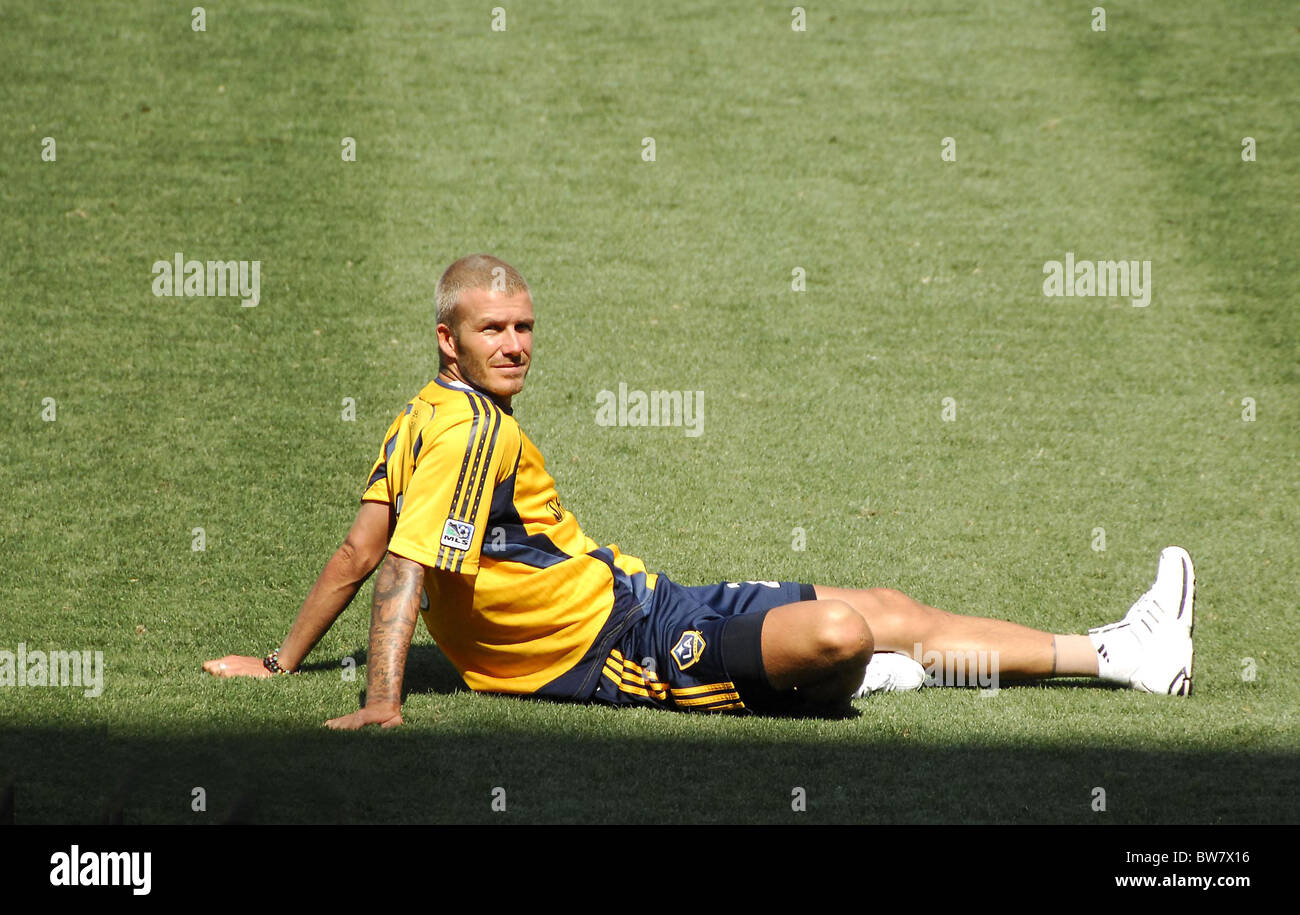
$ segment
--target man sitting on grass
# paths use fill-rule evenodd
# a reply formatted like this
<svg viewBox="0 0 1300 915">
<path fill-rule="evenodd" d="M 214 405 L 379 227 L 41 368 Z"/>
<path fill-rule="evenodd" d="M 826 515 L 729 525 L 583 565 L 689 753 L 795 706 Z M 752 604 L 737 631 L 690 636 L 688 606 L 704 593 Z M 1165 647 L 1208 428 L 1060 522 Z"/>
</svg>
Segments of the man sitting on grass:
<svg viewBox="0 0 1300 915">
<path fill-rule="evenodd" d="M 203 664 L 217 676 L 292 674 L 376 567 L 364 708 L 326 723 L 333 728 L 401 725 L 401 687 L 406 659 L 418 616 L 471 689 L 562 700 L 694 710 L 817 714 L 843 708 L 850 699 L 882 689 L 910 689 L 967 672 L 925 670 L 919 660 L 968 658 L 996 681 L 1089 676 L 1149 692 L 1191 694 L 1194 578 L 1190 556 L 1177 546 L 1162 551 L 1155 583 L 1119 622 L 1080 635 L 1054 635 L 1010 622 L 943 612 L 890 588 L 857 590 L 787 582 L 735 582 L 684 588 L 612 546 L 601 547 L 584 534 L 573 514 L 563 507 L 541 455 L 512 415 L 511 405 L 531 366 L 534 314 L 528 286 L 513 267 L 482 253 L 454 262 L 435 289 L 440 372 L 400 413 L 388 430 L 352 528 L 315 583 L 282 646 L 264 659 L 232 655 Z"/>
</svg>

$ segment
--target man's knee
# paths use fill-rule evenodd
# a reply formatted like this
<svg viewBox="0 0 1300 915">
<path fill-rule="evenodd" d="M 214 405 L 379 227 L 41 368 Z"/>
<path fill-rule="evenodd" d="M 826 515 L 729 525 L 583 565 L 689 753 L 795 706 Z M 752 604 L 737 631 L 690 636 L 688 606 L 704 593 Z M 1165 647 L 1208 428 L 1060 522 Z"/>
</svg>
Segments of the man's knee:
<svg viewBox="0 0 1300 915">
<path fill-rule="evenodd" d="M 847 603 L 837 600 L 822 601 L 811 627 L 810 637 L 814 646 L 813 650 L 827 667 L 842 668 L 867 664 L 874 650 L 874 641 L 872 633 L 863 616 Z"/>
<path fill-rule="evenodd" d="M 766 614 L 762 632 L 762 660 L 768 683 L 777 690 L 808 686 L 834 678 L 850 678 L 855 672 L 860 675 L 869 661 L 875 645 L 871 629 L 861 615 L 847 601 L 831 598 L 785 605 Z"/>
</svg>

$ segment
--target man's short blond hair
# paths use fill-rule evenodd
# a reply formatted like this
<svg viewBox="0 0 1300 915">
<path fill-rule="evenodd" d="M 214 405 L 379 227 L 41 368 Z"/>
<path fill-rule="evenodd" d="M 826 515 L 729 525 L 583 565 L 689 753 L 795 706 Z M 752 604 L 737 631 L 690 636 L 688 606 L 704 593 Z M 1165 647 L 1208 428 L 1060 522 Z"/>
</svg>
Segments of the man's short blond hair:
<svg viewBox="0 0 1300 915">
<path fill-rule="evenodd" d="M 441 276 L 435 291 L 436 321 L 455 330 L 456 314 L 462 293 L 471 289 L 483 289 L 510 296 L 529 292 L 528 285 L 521 275 L 511 265 L 492 255 L 480 253 L 461 258 L 450 265 Z"/>
</svg>

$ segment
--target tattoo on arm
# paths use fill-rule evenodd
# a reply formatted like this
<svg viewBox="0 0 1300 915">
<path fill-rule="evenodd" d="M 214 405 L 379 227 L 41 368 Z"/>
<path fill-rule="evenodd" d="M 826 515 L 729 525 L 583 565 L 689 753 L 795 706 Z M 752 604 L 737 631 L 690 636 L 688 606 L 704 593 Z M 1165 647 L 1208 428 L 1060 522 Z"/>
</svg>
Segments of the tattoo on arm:
<svg viewBox="0 0 1300 915">
<path fill-rule="evenodd" d="M 419 611 L 419 597 L 423 582 L 424 568 L 421 564 L 390 553 L 381 568 L 375 585 L 369 641 L 367 705 L 400 705 L 402 683 L 406 659 Z"/>
</svg>

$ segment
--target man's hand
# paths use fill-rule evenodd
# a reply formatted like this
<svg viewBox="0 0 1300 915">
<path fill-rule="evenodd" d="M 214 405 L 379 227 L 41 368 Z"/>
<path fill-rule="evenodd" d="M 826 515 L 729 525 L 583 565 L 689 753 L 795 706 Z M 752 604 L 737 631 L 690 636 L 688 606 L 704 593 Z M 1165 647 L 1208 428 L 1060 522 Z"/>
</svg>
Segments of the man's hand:
<svg viewBox="0 0 1300 915">
<path fill-rule="evenodd" d="M 372 707 L 368 706 L 346 716 L 328 720 L 324 726 L 336 730 L 355 730 L 370 725 L 377 724 L 384 728 L 394 727 L 404 724 L 400 712 L 400 707 Z"/>
<path fill-rule="evenodd" d="M 233 655 L 228 655 L 222 658 L 206 661 L 203 665 L 203 670 L 212 675 L 220 677 L 235 677 L 242 676 L 266 678 L 274 675 L 265 666 L 262 658 Z"/>
</svg>

